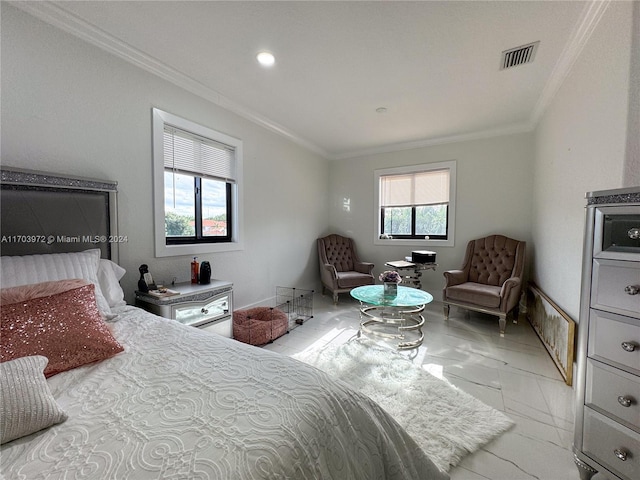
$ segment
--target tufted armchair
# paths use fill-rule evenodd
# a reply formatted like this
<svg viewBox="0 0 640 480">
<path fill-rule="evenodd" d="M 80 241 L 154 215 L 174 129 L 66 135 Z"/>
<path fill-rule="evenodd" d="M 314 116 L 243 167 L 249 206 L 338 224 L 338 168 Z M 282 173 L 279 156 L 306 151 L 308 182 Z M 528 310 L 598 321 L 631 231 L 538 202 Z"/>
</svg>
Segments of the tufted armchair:
<svg viewBox="0 0 640 480">
<path fill-rule="evenodd" d="M 506 325 L 506 318 L 510 311 L 514 309 L 514 323 L 517 323 L 518 313 L 518 305 L 523 282 L 526 242 L 516 240 L 500 235 L 491 235 L 486 237 L 470 241 L 467 246 L 464 262 L 460 269 L 443 272 L 446 282 L 443 292 L 443 299 L 445 320 L 448 320 L 450 305 L 499 316 L 500 335 L 504 336 Z"/>
<path fill-rule="evenodd" d="M 327 289 L 333 293 L 333 301 L 337 303 L 339 293 L 347 292 L 358 286 L 375 284 L 375 279 L 371 273 L 375 264 L 362 262 L 358 258 L 353 240 L 336 234 L 332 234 L 317 240 L 318 251 L 323 292 Z"/>
</svg>

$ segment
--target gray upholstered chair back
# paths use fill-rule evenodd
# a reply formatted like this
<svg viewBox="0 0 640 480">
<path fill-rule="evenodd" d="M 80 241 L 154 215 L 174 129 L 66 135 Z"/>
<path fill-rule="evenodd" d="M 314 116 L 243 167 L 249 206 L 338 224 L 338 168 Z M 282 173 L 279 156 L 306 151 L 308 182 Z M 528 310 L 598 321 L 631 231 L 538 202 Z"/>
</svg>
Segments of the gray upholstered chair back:
<svg viewBox="0 0 640 480">
<path fill-rule="evenodd" d="M 354 270 L 354 262 L 353 253 L 355 250 L 352 239 L 335 234 L 332 234 L 322 239 L 324 249 L 324 253 L 327 263 L 333 265 L 338 272 L 345 272 Z"/>
<path fill-rule="evenodd" d="M 468 281 L 493 286 L 502 286 L 507 279 L 513 276 L 520 277 L 524 266 L 524 251 L 523 242 L 500 235 L 492 235 L 471 241 L 468 246 L 467 253 L 470 259 L 468 277 Z"/>
</svg>

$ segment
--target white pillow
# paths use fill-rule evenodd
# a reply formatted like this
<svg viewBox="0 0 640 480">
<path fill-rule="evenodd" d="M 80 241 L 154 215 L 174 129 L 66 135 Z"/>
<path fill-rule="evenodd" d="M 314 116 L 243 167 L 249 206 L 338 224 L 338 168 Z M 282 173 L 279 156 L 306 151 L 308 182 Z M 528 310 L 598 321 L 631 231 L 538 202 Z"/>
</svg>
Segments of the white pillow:
<svg viewBox="0 0 640 480">
<path fill-rule="evenodd" d="M 95 295 L 98 308 L 102 314 L 109 318 L 113 317 L 110 307 L 101 290 L 97 275 L 100 257 L 100 249 L 92 249 L 81 252 L 16 256 L 6 256 L 0 257 L 0 286 L 4 288 L 39 283 L 49 281 L 75 279 L 79 278 L 87 280 L 95 285 Z"/>
<path fill-rule="evenodd" d="M 97 275 L 102 293 L 110 307 L 113 308 L 120 307 L 126 305 L 124 298 L 124 293 L 119 282 L 126 272 L 125 269 L 110 260 L 104 259 L 100 259 Z"/>
<path fill-rule="evenodd" d="M 68 418 L 66 413 L 60 408 L 52 394 L 43 372 L 48 362 L 47 358 L 43 356 L 27 356 L 0 363 L 0 387 L 2 391 L 2 401 L 0 405 L 1 428 L 0 443 L 5 443 L 30 434 L 64 421 Z"/>
</svg>

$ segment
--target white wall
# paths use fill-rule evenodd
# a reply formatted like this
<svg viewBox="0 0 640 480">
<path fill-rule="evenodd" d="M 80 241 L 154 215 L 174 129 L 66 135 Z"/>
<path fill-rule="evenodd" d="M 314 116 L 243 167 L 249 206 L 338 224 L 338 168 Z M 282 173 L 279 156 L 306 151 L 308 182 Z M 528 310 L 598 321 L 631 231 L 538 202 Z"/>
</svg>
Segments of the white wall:
<svg viewBox="0 0 640 480">
<path fill-rule="evenodd" d="M 631 53 L 632 4 L 628 2 L 612 2 L 537 127 L 535 134 L 535 167 L 533 193 L 533 255 L 532 278 L 569 316 L 578 321 L 584 219 L 585 193 L 591 191 L 631 186 L 625 179 L 625 164 L 638 167 L 640 159 L 625 162 L 628 125 L 631 125 L 629 110 L 630 63 L 632 58 L 637 67 L 640 52 Z"/>
<path fill-rule="evenodd" d="M 439 300 L 443 270 L 459 267 L 467 240 L 497 231 L 527 241 L 532 277 L 549 296 L 577 321 L 585 191 L 637 185 L 640 169 L 637 128 L 640 108 L 637 104 L 640 66 L 638 31 L 640 23 L 640 2 L 612 2 L 534 133 L 447 144 L 327 163 L 321 158 L 233 114 L 2 3 L 2 164 L 119 181 L 120 231 L 131 239 L 121 250 L 121 262 L 130 272 L 122 282 L 130 300 L 136 281 L 138 264 L 147 262 L 161 281 L 173 277 L 188 280 L 190 258 L 153 259 L 151 173 L 151 108 L 155 106 L 244 140 L 245 158 L 245 251 L 200 257 L 211 262 L 214 276 L 235 282 L 237 307 L 271 298 L 276 284 L 312 288 L 318 284 L 315 238 L 334 230 L 356 238 L 362 257 L 376 263 L 376 274 L 383 270 L 385 261 L 403 258 L 410 248 L 373 245 L 374 204 L 373 193 L 373 169 L 450 160 L 458 160 L 458 203 L 455 247 L 437 247 L 439 271 L 424 274 L 424 286 Z M 343 211 L 343 198 L 351 199 L 351 212 Z M 632 42 L 632 19 L 636 30 Z"/>
<path fill-rule="evenodd" d="M 167 281 L 176 276 L 179 281 L 188 281 L 190 256 L 154 259 L 152 210 L 151 108 L 157 107 L 240 139 L 244 141 L 244 177 L 245 249 L 241 251 L 199 256 L 211 262 L 214 277 L 234 282 L 236 308 L 274 297 L 276 285 L 315 288 L 319 284 L 315 240 L 328 224 L 328 163 L 323 159 L 252 123 L 46 24 L 2 2 L 2 106 L 2 165 L 119 181 L 119 234 L 128 236 L 129 242 L 120 247 L 120 262 L 128 272 L 122 283 L 130 302 L 138 277 L 138 265 L 147 262 L 156 279 Z"/>
<path fill-rule="evenodd" d="M 384 263 L 393 260 L 402 260 L 414 250 L 426 249 L 436 251 L 438 267 L 437 271 L 424 272 L 422 279 L 423 288 L 433 294 L 435 300 L 440 300 L 444 282 L 442 272 L 446 270 L 460 267 L 468 240 L 496 233 L 526 241 L 530 240 L 533 147 L 532 135 L 525 133 L 472 141 L 454 143 L 335 161 L 331 165 L 331 185 L 329 231 L 353 237 L 356 241 L 361 260 L 374 262 L 376 275 L 385 270 Z M 439 162 L 457 160 L 457 186 L 456 241 L 454 247 L 418 247 L 380 246 L 374 245 L 375 200 L 374 195 L 374 169 Z M 344 199 L 350 199 L 350 210 L 346 211 L 343 207 Z"/>
<path fill-rule="evenodd" d="M 640 0 L 633 2 L 633 14 L 632 37 L 630 60 L 629 89 L 629 105 L 626 154 L 624 176 L 624 186 L 630 187 L 640 185 Z"/>
</svg>

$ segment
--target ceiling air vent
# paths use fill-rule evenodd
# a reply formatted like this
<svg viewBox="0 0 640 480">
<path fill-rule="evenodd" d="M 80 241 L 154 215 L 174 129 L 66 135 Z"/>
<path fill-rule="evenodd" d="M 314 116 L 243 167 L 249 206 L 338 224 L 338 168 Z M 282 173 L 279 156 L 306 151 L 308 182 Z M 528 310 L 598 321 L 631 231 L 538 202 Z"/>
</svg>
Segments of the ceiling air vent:
<svg viewBox="0 0 640 480">
<path fill-rule="evenodd" d="M 524 64 L 531 63 L 534 59 L 538 46 L 540 42 L 538 41 L 525 45 L 503 51 L 502 54 L 501 65 L 500 70 L 502 70 Z"/>
</svg>

